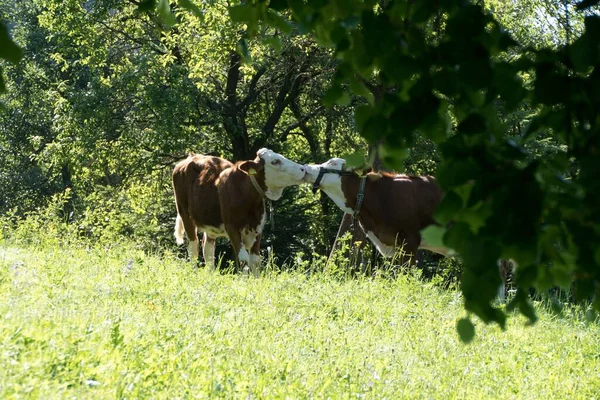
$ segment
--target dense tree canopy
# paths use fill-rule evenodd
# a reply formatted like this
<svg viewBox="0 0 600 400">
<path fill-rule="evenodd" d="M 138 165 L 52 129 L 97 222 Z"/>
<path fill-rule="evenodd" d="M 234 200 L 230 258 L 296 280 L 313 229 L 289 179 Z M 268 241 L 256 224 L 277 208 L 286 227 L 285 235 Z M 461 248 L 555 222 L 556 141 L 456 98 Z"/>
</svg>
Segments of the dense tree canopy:
<svg viewBox="0 0 600 400">
<path fill-rule="evenodd" d="M 235 160 L 252 158 L 257 149 L 266 145 L 300 162 L 350 154 L 378 153 L 387 168 L 414 173 L 435 173 L 446 194 L 436 216 L 442 226 L 427 230 L 427 237 L 456 250 L 465 266 L 460 280 L 467 310 L 485 321 L 504 325 L 505 313 L 492 305 L 500 279 L 495 262 L 502 257 L 517 261 L 516 282 L 519 288 L 510 306 L 535 319 L 527 294 L 531 287 L 543 292 L 555 286 L 573 287 L 576 299 L 595 299 L 595 309 L 600 308 L 600 225 L 598 165 L 600 90 L 600 24 L 597 1 L 519 0 L 504 1 L 428 0 L 337 1 L 255 0 L 223 2 L 161 1 L 0 0 L 0 54 L 7 91 L 1 102 L 6 109 L 0 116 L 0 147 L 4 156 L 0 162 L 0 210 L 19 218 L 48 203 L 53 195 L 63 195 L 62 216 L 84 236 L 97 238 L 109 234 L 128 235 L 152 246 L 169 241 L 174 213 L 169 182 L 170 166 L 189 151 L 216 154 Z M 302 187 L 289 190 L 276 210 L 275 226 L 266 239 L 282 262 L 297 263 L 299 252 L 313 260 L 327 253 L 341 214 L 326 199 L 315 197 Z M 467 318 L 458 327 L 468 339 L 471 324 Z"/>
<path fill-rule="evenodd" d="M 499 279 L 494 267 L 498 258 L 511 258 L 519 264 L 517 282 L 520 289 L 511 304 L 534 320 L 535 316 L 527 300 L 526 290 L 532 286 L 543 290 L 557 284 L 568 285 L 575 279 L 579 296 L 600 295 L 600 256 L 596 244 L 600 238 L 600 216 L 598 191 L 600 124 L 597 111 L 600 107 L 597 88 L 600 83 L 600 17 L 590 12 L 580 30 L 581 14 L 573 18 L 574 8 L 569 2 L 539 2 L 533 7 L 528 2 L 488 3 L 490 10 L 523 7 L 533 13 L 521 20 L 526 31 L 541 30 L 540 39 L 551 38 L 533 46 L 517 42 L 480 3 L 465 1 L 338 1 L 302 2 L 281 0 L 245 2 L 231 9 L 232 18 L 247 25 L 248 37 L 253 37 L 260 23 L 273 25 L 271 14 L 290 13 L 300 30 L 311 33 L 320 43 L 333 49 L 340 63 L 329 97 L 343 99 L 344 86 L 370 100 L 369 104 L 358 107 L 355 116 L 360 133 L 371 143 L 383 141 L 380 150 L 388 164 L 399 167 L 419 133 L 438 143 L 443 158 L 435 174 L 447 194 L 436 214 L 437 220 L 449 227 L 431 229 L 445 245 L 458 251 L 465 265 L 462 282 L 466 308 L 486 321 L 495 321 L 504 326 L 504 313 L 491 305 Z M 517 141 L 507 137 L 505 126 L 498 117 L 497 101 L 509 112 L 527 102 L 537 111 Z M 550 133 L 567 151 L 539 157 L 528 156 L 525 144 L 541 132 Z M 376 80 L 387 88 L 386 95 L 374 100 L 363 81 Z M 569 177 L 569 159 L 575 160 L 577 171 Z M 462 321 L 459 327 L 469 333 L 469 321 Z M 578 7 L 589 10 L 592 1 Z M 540 17 L 549 18 L 550 24 L 540 21 Z M 565 34 L 553 36 L 552 29 Z M 517 29 L 515 37 L 525 36 Z"/>
</svg>

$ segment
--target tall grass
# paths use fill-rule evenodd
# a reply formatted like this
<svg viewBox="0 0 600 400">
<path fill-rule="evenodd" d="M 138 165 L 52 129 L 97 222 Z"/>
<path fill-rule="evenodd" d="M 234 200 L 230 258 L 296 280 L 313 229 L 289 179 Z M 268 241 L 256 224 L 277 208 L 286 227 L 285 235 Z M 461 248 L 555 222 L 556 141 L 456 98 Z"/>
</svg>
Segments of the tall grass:
<svg viewBox="0 0 600 400">
<path fill-rule="evenodd" d="M 508 331 L 478 323 L 476 340 L 467 346 L 461 343 L 455 330 L 456 320 L 464 316 L 461 297 L 457 291 L 446 291 L 403 274 L 397 280 L 374 279 L 337 279 L 325 274 L 268 273 L 257 279 L 236 275 L 212 274 L 203 269 L 195 269 L 170 253 L 148 254 L 124 243 L 109 248 L 47 245 L 17 247 L 13 242 L 0 242 L 0 398 L 306 398 L 572 398 L 597 398 L 600 391 L 600 328 L 574 311 L 560 318 L 541 308 L 539 322 L 528 328 L 520 316 L 510 317 Z"/>
</svg>

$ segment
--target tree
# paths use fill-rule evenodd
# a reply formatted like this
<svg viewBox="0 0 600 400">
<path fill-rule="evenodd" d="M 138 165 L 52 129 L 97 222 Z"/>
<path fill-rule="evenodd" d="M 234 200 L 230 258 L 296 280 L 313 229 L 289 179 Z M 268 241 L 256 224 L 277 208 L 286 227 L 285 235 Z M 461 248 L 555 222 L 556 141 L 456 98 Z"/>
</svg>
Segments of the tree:
<svg viewBox="0 0 600 400">
<path fill-rule="evenodd" d="M 279 0 L 247 2 L 232 8 L 231 15 L 238 22 L 253 26 L 263 23 L 273 25 L 273 16 L 290 15 L 300 30 L 307 32 L 323 45 L 333 49 L 341 62 L 326 100 L 342 101 L 347 88 L 369 100 L 369 104 L 357 108 L 355 115 L 360 133 L 371 143 L 382 139 L 381 153 L 386 164 L 399 168 L 420 132 L 438 145 L 442 161 L 437 169 L 437 177 L 446 194 L 435 216 L 443 226 L 435 230 L 441 241 L 461 254 L 465 267 L 461 285 L 467 311 L 474 313 L 484 321 L 505 324 L 505 312 L 490 305 L 499 283 L 496 261 L 500 258 L 512 258 L 518 263 L 517 282 L 519 289 L 508 309 L 517 308 L 534 322 L 536 316 L 525 294 L 530 286 L 543 290 L 555 285 L 567 286 L 576 280 L 579 299 L 595 296 L 594 308 L 600 309 L 600 255 L 595 245 L 600 238 L 598 163 L 600 124 L 596 116 L 600 100 L 595 94 L 600 83 L 600 17 L 593 15 L 585 16 L 584 33 L 565 44 L 538 48 L 526 47 L 513 60 L 503 56 L 519 45 L 481 5 L 466 1 L 394 1 L 302 2 Z M 527 101 L 538 110 L 519 142 L 503 138 L 504 127 L 493 105 L 499 101 L 510 111 Z M 568 152 L 535 159 L 528 157 L 525 145 L 541 129 L 552 132 L 555 139 L 566 146 Z M 395 91 L 376 101 L 362 81 L 375 79 Z M 571 157 L 577 162 L 578 172 L 570 181 L 565 174 Z M 470 320 L 462 320 L 459 326 L 461 332 L 469 332 Z M 587 8 L 598 1 L 586 1 L 578 8 Z M 427 35 L 433 25 L 439 35 Z M 522 76 L 530 77 L 530 82 L 524 82 Z"/>
<path fill-rule="evenodd" d="M 136 2 L 94 1 L 47 1 L 29 0 L 14 5 L 11 1 L 0 2 L 24 55 L 21 64 L 8 67 L 8 112 L 1 114 L 0 144 L 5 152 L 16 156 L 3 159 L 1 181 L 13 182 L 2 186 L 2 213 L 11 210 L 20 216 L 43 206 L 53 194 L 69 186 L 74 207 L 71 222 L 80 226 L 83 234 L 92 236 L 114 230 L 125 235 L 149 235 L 144 241 L 171 242 L 173 209 L 168 173 L 174 161 L 186 156 L 188 151 L 217 154 L 233 160 L 253 158 L 260 146 L 270 147 L 300 161 L 353 151 L 362 144 L 351 126 L 353 122 L 349 110 L 339 107 L 328 110 L 319 102 L 335 66 L 328 51 L 320 48 L 303 36 L 289 38 L 269 29 L 263 37 L 248 43 L 247 50 L 255 63 L 248 65 L 235 50 L 241 34 L 229 20 L 225 3 L 208 4 L 200 15 L 185 12 L 173 5 L 172 12 L 177 25 L 167 25 L 159 14 L 140 12 Z M 306 198 L 289 189 L 287 197 L 276 205 L 275 232 L 267 228 L 264 242 L 275 248 L 281 260 L 290 259 L 297 250 L 312 256 L 313 250 L 322 251 L 329 246 L 328 221 L 338 210 L 314 197 Z M 112 216 L 112 227 L 100 215 L 118 211 L 128 215 Z M 267 44 L 278 40 L 281 51 L 276 51 Z"/>
</svg>

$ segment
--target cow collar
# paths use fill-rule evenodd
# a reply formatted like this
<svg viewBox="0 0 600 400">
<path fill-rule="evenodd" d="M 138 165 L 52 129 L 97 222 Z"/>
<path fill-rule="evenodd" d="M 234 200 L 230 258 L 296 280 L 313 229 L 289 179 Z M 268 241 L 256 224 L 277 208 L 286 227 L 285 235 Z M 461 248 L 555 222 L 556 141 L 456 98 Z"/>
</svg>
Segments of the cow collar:
<svg viewBox="0 0 600 400">
<path fill-rule="evenodd" d="M 364 191 L 366 184 L 366 175 L 365 175 L 361 177 L 361 179 L 357 196 L 354 212 L 353 216 L 357 216 L 360 211 L 364 198 Z"/>
<path fill-rule="evenodd" d="M 317 178 L 313 184 L 312 188 L 312 192 L 315 193 L 319 189 L 320 183 L 325 173 L 332 173 L 336 174 L 340 176 L 349 176 L 356 175 L 355 173 L 351 171 L 346 171 L 333 169 L 329 168 L 321 167 L 320 166 L 319 171 Z"/>
<path fill-rule="evenodd" d="M 312 188 L 314 194 L 319 188 L 320 183 L 325 173 L 334 173 L 340 176 L 356 176 L 357 174 L 351 171 L 347 171 L 320 167 L 318 175 Z M 364 192 L 366 184 L 366 175 L 362 175 L 364 176 L 360 176 L 360 183 L 358 191 L 354 210 L 353 215 L 353 224 L 354 222 L 354 218 L 359 214 L 364 198 Z"/>
<path fill-rule="evenodd" d="M 249 174 L 250 180 L 253 186 L 256 190 L 261 196 L 261 197 L 266 198 L 266 195 L 264 191 L 257 181 L 255 177 L 256 173 L 257 173 L 256 170 L 252 169 L 249 172 Z"/>
<path fill-rule="evenodd" d="M 272 201 L 271 199 L 267 197 L 265 192 L 259 184 L 256 179 L 255 176 L 257 172 L 253 169 L 251 169 L 249 173 L 250 180 L 256 191 L 260 194 L 263 199 L 267 199 L 269 204 L 269 220 L 271 227 L 272 230 L 274 230 L 274 211 Z"/>
</svg>

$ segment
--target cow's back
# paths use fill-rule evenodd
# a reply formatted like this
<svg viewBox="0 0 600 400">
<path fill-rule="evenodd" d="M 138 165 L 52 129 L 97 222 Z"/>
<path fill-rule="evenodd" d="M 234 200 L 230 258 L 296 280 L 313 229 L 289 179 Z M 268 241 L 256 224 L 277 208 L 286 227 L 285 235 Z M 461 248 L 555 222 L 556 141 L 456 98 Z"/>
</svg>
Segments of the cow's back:
<svg viewBox="0 0 600 400">
<path fill-rule="evenodd" d="M 394 176 L 386 174 L 383 178 L 370 180 L 367 184 L 363 206 L 365 214 L 366 229 L 394 236 L 399 233 L 416 232 L 435 222 L 432 216 L 442 197 L 442 192 L 434 178 L 427 176 L 410 176 L 398 175 Z"/>
<path fill-rule="evenodd" d="M 201 227 L 221 227 L 222 223 L 218 191 L 217 192 L 216 182 L 221 172 L 228 168 L 232 167 L 232 163 L 224 159 L 212 156 L 195 155 L 187 158 L 176 165 L 173 172 L 173 185 L 178 209 L 180 213 L 183 208 L 193 221 L 196 226 Z"/>
<path fill-rule="evenodd" d="M 442 199 L 443 193 L 436 180 L 430 176 L 411 176 L 409 178 L 413 184 L 414 189 L 413 196 L 414 196 L 420 224 L 419 229 L 422 229 L 434 223 L 433 215 Z"/>
</svg>

